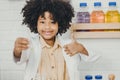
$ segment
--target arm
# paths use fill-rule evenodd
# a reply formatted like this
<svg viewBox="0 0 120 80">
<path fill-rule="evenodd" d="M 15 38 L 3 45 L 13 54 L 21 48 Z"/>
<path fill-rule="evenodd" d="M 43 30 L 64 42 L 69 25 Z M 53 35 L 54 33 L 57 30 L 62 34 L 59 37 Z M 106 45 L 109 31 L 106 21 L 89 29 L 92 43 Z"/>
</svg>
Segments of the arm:
<svg viewBox="0 0 120 80">
<path fill-rule="evenodd" d="M 95 61 L 101 57 L 100 53 L 98 52 L 100 51 L 97 51 L 92 48 L 91 47 L 90 45 L 86 44 L 84 44 L 85 47 L 88 52 L 89 56 L 88 56 L 81 54 L 80 55 L 81 59 L 88 62 L 92 62 Z"/>
<path fill-rule="evenodd" d="M 17 38 L 15 42 L 13 53 L 14 60 L 17 64 L 19 62 L 20 63 L 27 60 L 28 53 L 27 55 L 29 42 L 26 38 Z"/>
<path fill-rule="evenodd" d="M 65 51 L 68 55 L 72 56 L 76 54 L 79 54 L 82 60 L 90 62 L 93 61 L 97 60 L 100 56 L 101 55 L 97 54 L 97 52 L 90 48 L 88 47 L 90 46 L 88 46 L 84 44 L 84 45 L 80 43 L 77 42 L 79 41 L 76 41 L 72 42 L 64 46 L 65 50 Z"/>
<path fill-rule="evenodd" d="M 87 49 L 80 43 L 77 42 L 77 41 L 73 41 L 75 42 L 72 42 L 64 46 L 66 54 L 67 53 L 71 55 L 69 56 L 75 55 L 73 54 L 79 53 L 84 55 L 89 56 Z"/>
</svg>

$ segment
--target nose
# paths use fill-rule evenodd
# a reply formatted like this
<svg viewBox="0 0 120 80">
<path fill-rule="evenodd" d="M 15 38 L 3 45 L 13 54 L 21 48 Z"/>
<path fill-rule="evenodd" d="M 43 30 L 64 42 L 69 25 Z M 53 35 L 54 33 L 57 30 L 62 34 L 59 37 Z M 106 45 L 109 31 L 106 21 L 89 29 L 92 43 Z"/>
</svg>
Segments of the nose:
<svg viewBox="0 0 120 80">
<path fill-rule="evenodd" d="M 49 29 L 50 27 L 50 23 L 46 23 L 45 26 L 46 29 Z"/>
</svg>

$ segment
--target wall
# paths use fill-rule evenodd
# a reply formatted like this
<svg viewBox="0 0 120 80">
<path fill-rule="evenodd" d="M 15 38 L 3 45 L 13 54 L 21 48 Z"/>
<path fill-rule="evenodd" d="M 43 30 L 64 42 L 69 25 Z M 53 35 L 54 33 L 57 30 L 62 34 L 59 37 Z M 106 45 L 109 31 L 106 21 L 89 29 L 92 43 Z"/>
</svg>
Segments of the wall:
<svg viewBox="0 0 120 80">
<path fill-rule="evenodd" d="M 24 65 L 19 66 L 14 63 L 13 60 L 12 55 L 12 51 L 14 44 L 15 39 L 19 36 L 24 35 L 24 29 L 21 28 L 25 27 L 21 25 L 22 18 L 20 12 L 21 12 L 21 8 L 22 8 L 25 2 L 24 0 L 0 0 L 0 80 L 23 80 L 23 75 Z"/>
<path fill-rule="evenodd" d="M 101 8 L 102 6 L 102 10 L 104 10 L 106 12 L 107 11 L 109 7 L 108 6 L 108 2 L 113 2 L 113 1 L 117 2 L 117 7 L 120 12 L 120 4 L 119 6 L 120 2 L 119 0 L 90 0 L 92 1 L 88 0 L 71 0 L 71 3 L 75 9 L 75 11 L 79 11 L 79 3 L 82 2 L 87 2 L 89 12 L 91 12 L 94 8 L 94 2 L 101 2 L 102 4 Z"/>
<path fill-rule="evenodd" d="M 0 80 L 23 80 L 23 74 L 24 72 L 25 64 L 21 65 L 16 65 L 13 60 L 12 55 L 12 51 L 14 44 L 15 39 L 20 36 L 28 37 L 26 36 L 30 35 L 25 34 L 29 32 L 27 28 L 23 25 L 21 25 L 22 17 L 20 13 L 21 11 L 21 9 L 25 3 L 25 0 L 0 0 Z M 120 48 L 119 50 L 120 44 L 120 39 L 80 39 L 80 42 L 86 44 L 90 47 L 92 48 L 100 54 L 103 56 L 98 60 L 92 63 L 90 63 L 82 61 L 80 65 L 79 69 L 81 72 L 81 80 L 84 80 L 84 76 L 87 74 L 90 74 L 94 76 L 96 74 L 102 74 L 104 79 L 102 80 L 107 80 L 107 78 L 108 74 L 113 73 L 116 75 L 116 80 L 119 80 L 120 78 L 119 74 L 120 74 L 120 54 Z M 83 1 L 81 0 L 73 0 L 72 3 L 72 4 L 75 8 L 76 11 L 78 8 L 77 3 L 79 3 L 79 1 Z M 93 0 L 91 1 L 87 0 L 82 0 L 84 1 L 87 1 L 89 4 L 93 2 Z M 105 2 L 110 0 L 103 0 L 104 3 L 107 3 Z M 92 10 L 92 6 L 90 9 Z M 120 10 L 120 5 L 119 8 Z M 95 0 L 97 1 L 99 0 Z"/>
<path fill-rule="evenodd" d="M 85 43 L 96 51 L 100 54 L 101 54 L 102 58 L 97 61 L 93 63 L 89 63 L 81 62 L 80 68 L 79 69 L 81 72 L 81 80 L 84 80 L 84 76 L 88 74 L 95 76 L 96 74 L 100 74 L 103 75 L 103 80 L 108 80 L 108 74 L 111 74 L 112 73 L 116 75 L 116 80 L 119 80 L 120 78 L 120 61 L 119 63 L 120 57 L 119 59 L 120 55 L 120 47 L 119 49 L 120 45 L 120 39 L 80 39 L 80 41 Z M 109 8 L 108 6 L 108 2 L 112 1 L 116 1 L 117 3 L 117 7 L 120 12 L 120 1 L 118 0 L 72 0 L 71 3 L 74 7 L 76 13 L 77 12 L 79 11 L 79 3 L 82 2 L 87 2 L 88 6 L 88 11 L 91 13 L 94 9 L 93 5 L 94 7 L 94 2 L 100 1 L 101 3 L 102 1 L 102 8 L 105 13 Z"/>
</svg>

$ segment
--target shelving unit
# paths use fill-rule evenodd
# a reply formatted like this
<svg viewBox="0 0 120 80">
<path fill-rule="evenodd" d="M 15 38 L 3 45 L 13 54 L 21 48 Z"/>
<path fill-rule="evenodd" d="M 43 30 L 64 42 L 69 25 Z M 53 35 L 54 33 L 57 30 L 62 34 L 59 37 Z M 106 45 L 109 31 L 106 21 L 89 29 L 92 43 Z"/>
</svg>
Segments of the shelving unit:
<svg viewBox="0 0 120 80">
<path fill-rule="evenodd" d="M 77 24 L 72 24 L 71 30 L 73 33 L 76 39 L 77 38 L 120 38 L 120 23 L 81 23 L 83 24 L 79 23 Z"/>
</svg>

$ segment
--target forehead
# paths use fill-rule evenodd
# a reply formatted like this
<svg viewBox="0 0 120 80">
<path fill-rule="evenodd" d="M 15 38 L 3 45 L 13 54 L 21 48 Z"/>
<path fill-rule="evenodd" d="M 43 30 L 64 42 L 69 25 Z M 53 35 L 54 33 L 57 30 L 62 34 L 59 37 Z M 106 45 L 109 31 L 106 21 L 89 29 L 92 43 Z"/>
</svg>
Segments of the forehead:
<svg viewBox="0 0 120 80">
<path fill-rule="evenodd" d="M 44 12 L 42 15 L 41 14 L 39 18 L 52 19 L 53 19 L 53 15 L 49 12 L 48 11 Z"/>
</svg>

